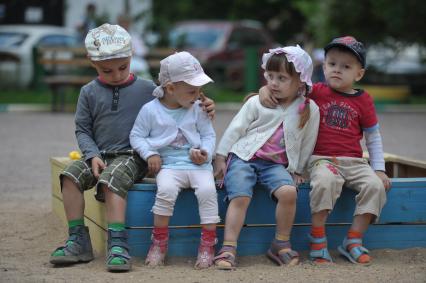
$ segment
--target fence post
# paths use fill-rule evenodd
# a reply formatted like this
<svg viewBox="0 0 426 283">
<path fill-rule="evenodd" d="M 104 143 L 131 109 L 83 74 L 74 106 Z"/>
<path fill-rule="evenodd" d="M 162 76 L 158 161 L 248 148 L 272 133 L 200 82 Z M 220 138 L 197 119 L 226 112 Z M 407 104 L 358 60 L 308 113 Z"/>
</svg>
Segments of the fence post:
<svg viewBox="0 0 426 283">
<path fill-rule="evenodd" d="M 245 88 L 245 92 L 253 92 L 258 90 L 259 86 L 258 69 L 259 67 L 257 55 L 257 48 L 255 47 L 249 47 L 244 50 L 245 61 L 244 76 Z"/>
</svg>

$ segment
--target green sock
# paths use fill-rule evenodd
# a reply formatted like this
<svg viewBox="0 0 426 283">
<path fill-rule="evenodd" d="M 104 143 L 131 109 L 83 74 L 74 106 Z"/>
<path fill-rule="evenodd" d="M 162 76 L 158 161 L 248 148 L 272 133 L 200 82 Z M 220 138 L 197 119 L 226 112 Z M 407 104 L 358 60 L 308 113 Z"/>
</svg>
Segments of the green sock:
<svg viewBox="0 0 426 283">
<path fill-rule="evenodd" d="M 123 223 L 109 223 L 108 225 L 108 229 L 115 231 L 121 231 L 125 230 L 125 224 Z M 109 264 L 114 265 L 121 265 L 126 263 L 125 260 L 119 257 L 115 257 L 110 260 Z M 112 247 L 112 252 L 117 253 L 119 254 L 124 252 L 123 248 L 117 246 L 113 246 L 115 247 Z"/>
<path fill-rule="evenodd" d="M 123 223 L 109 223 L 108 225 L 108 229 L 110 229 L 114 231 L 121 231 L 125 230 L 125 224 Z"/>
<path fill-rule="evenodd" d="M 83 226 L 84 226 L 84 219 L 76 219 L 74 220 L 69 220 L 68 223 L 69 228 L 72 228 L 80 225 Z M 65 256 L 64 250 L 63 249 L 59 249 L 52 253 L 52 256 Z M 69 245 L 73 243 L 73 241 L 68 240 L 66 243 L 66 245 Z"/>
<path fill-rule="evenodd" d="M 83 218 L 81 219 L 69 220 L 68 223 L 69 228 L 73 228 L 73 227 L 81 225 L 84 226 L 84 220 Z"/>
</svg>

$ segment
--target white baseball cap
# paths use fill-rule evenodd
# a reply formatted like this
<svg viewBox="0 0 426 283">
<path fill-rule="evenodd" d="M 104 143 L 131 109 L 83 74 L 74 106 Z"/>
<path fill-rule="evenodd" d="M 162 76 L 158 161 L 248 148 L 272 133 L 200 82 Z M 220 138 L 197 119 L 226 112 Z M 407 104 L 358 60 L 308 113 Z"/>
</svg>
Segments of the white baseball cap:
<svg viewBox="0 0 426 283">
<path fill-rule="evenodd" d="M 85 44 L 88 55 L 89 58 L 94 61 L 99 61 L 117 58 L 129 57 L 132 55 L 131 38 L 129 34 L 125 29 L 118 25 L 113 25 L 106 23 L 98 27 L 89 31 L 85 39 Z"/>
<path fill-rule="evenodd" d="M 171 55 L 160 61 L 160 67 L 159 80 L 162 86 L 169 82 L 177 82 L 182 81 L 190 85 L 195 86 L 202 86 L 208 83 L 213 81 L 210 77 L 206 75 L 198 60 L 193 56 L 189 52 L 183 51 Z"/>
</svg>

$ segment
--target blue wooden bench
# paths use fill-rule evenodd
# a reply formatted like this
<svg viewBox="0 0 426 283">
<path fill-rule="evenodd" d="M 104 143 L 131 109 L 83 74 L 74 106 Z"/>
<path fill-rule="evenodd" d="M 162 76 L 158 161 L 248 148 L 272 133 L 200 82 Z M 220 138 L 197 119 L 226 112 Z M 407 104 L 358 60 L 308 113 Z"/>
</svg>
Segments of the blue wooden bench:
<svg viewBox="0 0 426 283">
<path fill-rule="evenodd" d="M 388 193 L 388 200 L 384 208 L 379 222 L 371 226 L 365 235 L 364 242 L 367 248 L 373 249 L 386 248 L 400 249 L 414 247 L 426 247 L 426 178 L 392 178 L 393 187 Z M 238 250 L 240 255 L 257 255 L 265 253 L 274 235 L 275 227 L 275 204 L 264 190 L 256 188 L 254 196 L 248 210 L 246 221 L 238 243 Z M 156 187 L 154 183 L 141 183 L 136 185 L 129 191 L 128 199 L 126 225 L 129 232 L 129 242 L 131 249 L 131 255 L 145 257 L 151 242 L 150 238 L 153 224 L 153 217 L 151 210 L 155 197 Z M 192 190 L 184 190 L 179 196 L 175 207 L 175 211 L 170 223 L 169 256 L 195 256 L 199 242 L 200 233 L 198 209 L 196 198 Z M 342 241 L 350 225 L 354 208 L 354 192 L 350 190 L 345 190 L 328 220 L 326 229 L 330 248 L 335 249 Z M 299 251 L 308 250 L 308 240 L 307 235 L 310 229 L 309 184 L 304 184 L 299 187 L 296 216 L 291 240 L 294 248 Z M 91 190 L 86 193 L 86 202 L 85 221 L 91 231 L 92 241 L 96 250 L 104 252 L 105 247 L 105 235 L 106 223 L 104 213 L 104 205 L 96 201 L 93 196 L 95 190 Z M 53 210 L 64 219 L 62 200 L 57 179 L 60 170 L 66 164 L 65 159 L 52 158 Z M 221 219 L 224 220 L 226 211 L 225 190 L 218 190 L 219 211 Z M 223 222 L 218 229 L 219 244 L 223 238 Z"/>
</svg>

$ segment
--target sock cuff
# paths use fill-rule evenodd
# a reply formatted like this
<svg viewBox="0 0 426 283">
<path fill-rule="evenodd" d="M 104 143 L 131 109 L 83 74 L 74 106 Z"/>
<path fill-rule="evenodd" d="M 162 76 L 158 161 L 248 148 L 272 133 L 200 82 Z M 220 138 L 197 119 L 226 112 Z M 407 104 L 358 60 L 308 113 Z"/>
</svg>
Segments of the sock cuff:
<svg viewBox="0 0 426 283">
<path fill-rule="evenodd" d="M 323 226 L 312 226 L 311 229 L 311 235 L 316 238 L 320 238 L 325 236 L 325 227 Z"/>
<path fill-rule="evenodd" d="M 169 228 L 167 227 L 154 227 L 153 229 L 153 233 L 154 235 L 161 234 L 168 234 L 168 232 Z"/>
<path fill-rule="evenodd" d="M 237 242 L 233 241 L 224 241 L 223 244 L 223 246 L 226 246 L 237 247 Z"/>
<path fill-rule="evenodd" d="M 110 229 L 116 231 L 121 231 L 125 230 L 125 224 L 123 223 L 109 223 L 108 225 L 108 229 Z"/>
<path fill-rule="evenodd" d="M 358 231 L 353 230 L 349 230 L 347 234 L 348 238 L 361 238 L 363 237 L 363 233 L 362 233 Z"/>
<path fill-rule="evenodd" d="M 81 219 L 69 220 L 68 223 L 69 228 L 72 228 L 80 225 L 84 226 L 84 220 L 83 218 Z"/>
<path fill-rule="evenodd" d="M 275 239 L 279 241 L 289 241 L 290 239 L 290 235 L 280 234 L 276 233 L 275 235 Z"/>
</svg>

